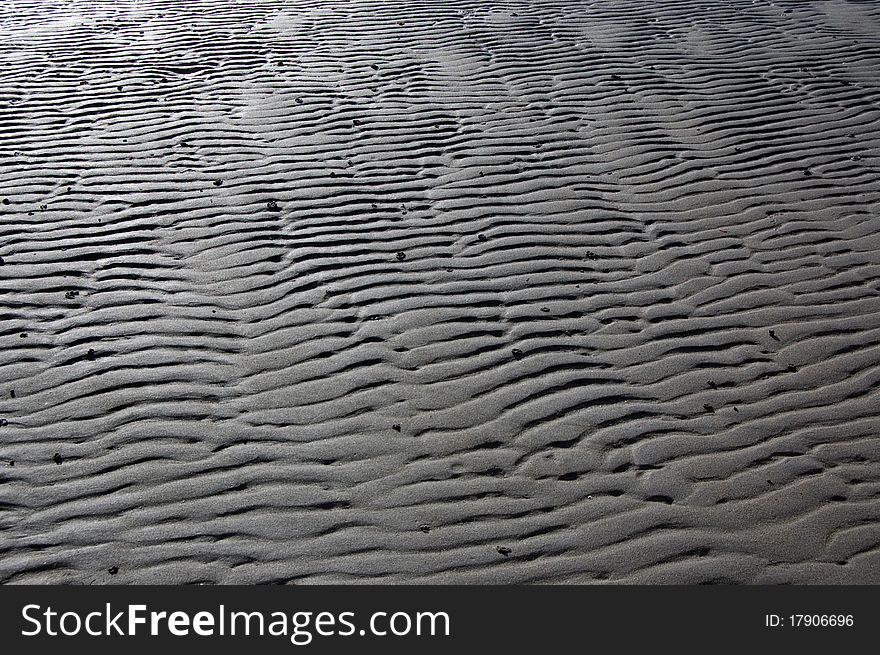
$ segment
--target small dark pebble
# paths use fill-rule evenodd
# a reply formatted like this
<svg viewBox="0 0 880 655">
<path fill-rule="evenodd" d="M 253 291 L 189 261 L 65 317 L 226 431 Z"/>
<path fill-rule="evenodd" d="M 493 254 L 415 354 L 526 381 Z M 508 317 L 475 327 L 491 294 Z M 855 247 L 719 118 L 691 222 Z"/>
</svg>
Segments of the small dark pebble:
<svg viewBox="0 0 880 655">
<path fill-rule="evenodd" d="M 95 353 L 94 349 L 88 349 L 88 351 L 86 357 L 89 361 L 94 361 L 95 357 Z"/>
<path fill-rule="evenodd" d="M 521 349 L 517 348 L 513 348 L 512 350 L 512 354 L 517 358 L 521 358 L 523 354 Z"/>
<path fill-rule="evenodd" d="M 4 265 L 5 264 L 5 260 L 1 257 L 0 258 L 0 265 Z"/>
<path fill-rule="evenodd" d="M 10 200 L 8 198 L 4 198 L 2 201 L 3 205 L 8 205 L 10 204 Z"/>
<path fill-rule="evenodd" d="M 16 393 L 14 389 L 13 389 L 11 390 L 10 391 L 10 397 L 14 399 L 16 398 Z"/>
<path fill-rule="evenodd" d="M 714 413 L 714 407 L 708 404 L 704 404 L 703 406 L 704 410 L 710 413 Z"/>
<path fill-rule="evenodd" d="M 8 426 L 8 421 L 5 419 L 0 419 L 0 427 L 5 427 L 7 424 Z"/>
<path fill-rule="evenodd" d="M 15 460 L 9 460 L 8 466 L 13 467 L 15 466 Z"/>
<path fill-rule="evenodd" d="M 393 430 L 399 433 L 402 429 L 400 424 L 393 424 L 392 427 Z"/>
<path fill-rule="evenodd" d="M 497 546 L 496 548 L 497 552 L 506 557 L 512 552 L 510 548 L 502 546 Z"/>
<path fill-rule="evenodd" d="M 478 240 L 481 241 L 486 241 L 487 239 L 486 235 L 484 234 L 478 234 Z"/>
<path fill-rule="evenodd" d="M 708 382 L 709 387 L 713 389 L 717 389 L 717 385 L 714 381 L 710 380 Z"/>
<path fill-rule="evenodd" d="M 28 337 L 28 333 L 24 332 L 19 334 L 20 338 L 26 338 Z"/>
<path fill-rule="evenodd" d="M 371 64 L 371 68 L 374 70 L 378 70 L 379 66 L 375 64 Z"/>
<path fill-rule="evenodd" d="M 429 533 L 431 528 L 427 524 L 423 524 L 419 526 L 419 530 L 425 534 Z"/>
<path fill-rule="evenodd" d="M 79 291 L 74 290 L 70 290 L 65 293 L 65 298 L 68 299 L 73 299 L 78 296 L 79 296 Z"/>
<path fill-rule="evenodd" d="M 796 367 L 792 365 L 790 365 L 787 367 L 787 371 L 791 373 L 795 373 L 798 372 L 799 369 Z"/>
<path fill-rule="evenodd" d="M 812 176 L 812 172 L 809 170 L 804 170 L 803 174 L 808 177 L 811 176 Z"/>
<path fill-rule="evenodd" d="M 63 459 L 61 455 L 59 453 L 55 453 L 53 456 L 53 460 L 56 465 L 60 465 L 63 463 Z"/>
<path fill-rule="evenodd" d="M 592 261 L 598 260 L 599 256 L 595 254 L 595 253 L 591 251 L 587 251 L 585 254 L 585 259 Z"/>
<path fill-rule="evenodd" d="M 403 252 L 398 252 L 396 255 L 397 259 L 399 260 L 403 260 L 406 258 L 406 254 Z"/>
<path fill-rule="evenodd" d="M 223 184 L 223 180 L 221 179 L 217 179 L 219 180 L 215 180 L 213 184 L 216 186 L 220 186 Z"/>
<path fill-rule="evenodd" d="M 734 406 L 733 409 L 734 412 L 739 413 L 739 412 L 738 408 Z"/>
<path fill-rule="evenodd" d="M 279 207 L 276 201 L 268 201 L 267 204 L 267 208 L 272 211 L 276 211 L 280 208 Z"/>
<path fill-rule="evenodd" d="M 547 307 L 542 307 L 541 306 L 540 311 L 544 313 L 549 313 L 550 311 L 551 310 Z"/>
<path fill-rule="evenodd" d="M 776 335 L 775 331 L 773 330 L 769 330 L 768 332 L 770 337 L 775 340 L 778 341 L 779 341 L 779 339 Z"/>
<path fill-rule="evenodd" d="M 117 566 L 112 566 L 108 569 L 108 573 L 111 575 L 115 575 L 117 574 L 119 570 Z"/>
</svg>

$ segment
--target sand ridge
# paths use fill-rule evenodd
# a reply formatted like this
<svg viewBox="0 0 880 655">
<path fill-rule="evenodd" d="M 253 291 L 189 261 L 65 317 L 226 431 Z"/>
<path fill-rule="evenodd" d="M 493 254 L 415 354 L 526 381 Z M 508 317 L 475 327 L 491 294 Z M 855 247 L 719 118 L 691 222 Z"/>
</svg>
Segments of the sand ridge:
<svg viewBox="0 0 880 655">
<path fill-rule="evenodd" d="M 0 3 L 0 278 L 4 303 L 0 323 L 0 581 L 100 583 L 541 582 L 880 582 L 880 215 L 880 5 L 874 2 L 694 1 L 236 1 L 40 2 L 14 0 Z"/>
</svg>

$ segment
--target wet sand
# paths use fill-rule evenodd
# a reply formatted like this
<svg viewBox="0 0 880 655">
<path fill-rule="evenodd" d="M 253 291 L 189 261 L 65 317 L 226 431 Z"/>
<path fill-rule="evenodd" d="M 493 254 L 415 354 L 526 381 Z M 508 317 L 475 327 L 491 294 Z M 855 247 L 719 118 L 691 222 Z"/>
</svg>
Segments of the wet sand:
<svg viewBox="0 0 880 655">
<path fill-rule="evenodd" d="M 237 1 L 43 2 L 6 0 L 0 11 L 0 583 L 564 583 L 880 583 L 880 4 L 873 2 L 699 1 Z"/>
</svg>

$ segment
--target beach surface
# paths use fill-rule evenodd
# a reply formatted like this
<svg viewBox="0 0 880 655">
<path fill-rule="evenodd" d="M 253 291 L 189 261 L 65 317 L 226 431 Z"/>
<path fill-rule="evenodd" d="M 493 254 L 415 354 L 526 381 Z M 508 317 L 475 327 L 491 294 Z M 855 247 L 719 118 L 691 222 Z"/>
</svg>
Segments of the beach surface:
<svg viewBox="0 0 880 655">
<path fill-rule="evenodd" d="M 561 1 L 4 0 L 0 16 L 0 583 L 880 583 L 880 2 L 850 1 Z"/>
</svg>

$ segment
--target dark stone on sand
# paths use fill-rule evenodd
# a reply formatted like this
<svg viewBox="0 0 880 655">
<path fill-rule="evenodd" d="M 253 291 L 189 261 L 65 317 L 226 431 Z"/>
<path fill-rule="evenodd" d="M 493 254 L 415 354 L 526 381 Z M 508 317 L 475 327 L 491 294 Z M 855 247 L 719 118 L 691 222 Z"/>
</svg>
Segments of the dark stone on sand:
<svg viewBox="0 0 880 655">
<path fill-rule="evenodd" d="M 0 427 L 5 427 L 7 424 L 8 426 L 8 421 L 5 419 L 0 419 Z"/>
<path fill-rule="evenodd" d="M 399 260 L 403 260 L 406 258 L 406 254 L 403 252 L 398 252 L 396 255 L 397 259 Z"/>
<path fill-rule="evenodd" d="M 10 200 L 8 198 L 4 198 L 2 201 L 2 202 L 4 205 L 8 205 L 10 204 Z"/>
<path fill-rule="evenodd" d="M 119 570 L 117 566 L 112 566 L 108 569 L 108 573 L 111 575 L 115 575 L 117 574 Z"/>
<path fill-rule="evenodd" d="M 399 433 L 402 429 L 400 424 L 393 424 L 392 427 L 393 430 Z"/>
<path fill-rule="evenodd" d="M 278 211 L 279 207 L 276 201 L 268 201 L 267 204 L 267 208 L 271 211 Z"/>
<path fill-rule="evenodd" d="M 708 404 L 704 404 L 703 406 L 704 410 L 708 412 L 709 413 L 714 413 L 714 407 Z"/>
<path fill-rule="evenodd" d="M 770 337 L 773 339 L 777 341 L 779 341 L 779 339 L 776 335 L 775 331 L 771 329 L 771 330 L 768 331 Z"/>
<path fill-rule="evenodd" d="M 428 532 L 429 534 L 431 527 L 426 524 L 421 524 L 418 529 L 422 532 L 427 534 Z"/>
<path fill-rule="evenodd" d="M 498 553 L 506 557 L 509 556 L 512 551 L 509 547 L 501 546 L 497 546 L 496 549 Z"/>
<path fill-rule="evenodd" d="M 518 348 L 513 348 L 512 353 L 516 358 L 520 358 L 524 355 L 523 354 L 522 350 Z"/>
<path fill-rule="evenodd" d="M 55 453 L 53 456 L 53 460 L 56 465 L 60 465 L 63 463 L 63 459 L 61 455 L 59 453 Z"/>
<path fill-rule="evenodd" d="M 219 180 L 216 180 L 212 183 L 216 186 L 220 186 L 223 184 L 223 180 L 221 179 L 217 179 Z"/>
</svg>

